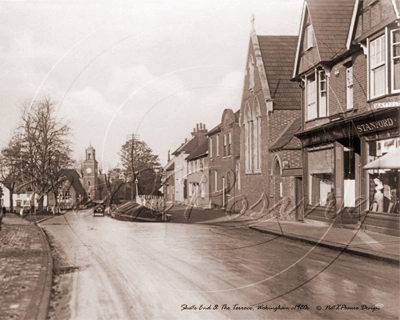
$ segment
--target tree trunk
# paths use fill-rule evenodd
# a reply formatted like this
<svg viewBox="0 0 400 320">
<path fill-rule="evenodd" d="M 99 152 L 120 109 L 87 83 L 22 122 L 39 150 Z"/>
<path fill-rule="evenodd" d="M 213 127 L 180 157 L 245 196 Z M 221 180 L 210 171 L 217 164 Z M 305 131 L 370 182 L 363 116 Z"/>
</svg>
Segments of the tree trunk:
<svg viewBox="0 0 400 320">
<path fill-rule="evenodd" d="M 38 212 L 42 212 L 43 211 L 44 203 L 44 196 L 41 196 L 38 200 Z"/>
<path fill-rule="evenodd" d="M 9 192 L 10 192 L 9 197 L 10 205 L 10 209 L 9 207 L 10 212 L 13 212 L 14 208 L 13 207 L 13 196 L 14 188 L 9 188 Z"/>
</svg>

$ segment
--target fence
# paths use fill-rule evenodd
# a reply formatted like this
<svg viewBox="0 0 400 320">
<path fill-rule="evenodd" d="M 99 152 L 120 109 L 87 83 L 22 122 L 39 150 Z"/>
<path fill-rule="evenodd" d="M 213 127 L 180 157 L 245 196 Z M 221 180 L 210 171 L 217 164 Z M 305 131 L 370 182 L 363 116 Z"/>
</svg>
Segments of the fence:
<svg viewBox="0 0 400 320">
<path fill-rule="evenodd" d="M 154 211 L 161 213 L 163 213 L 165 209 L 165 200 L 163 196 L 147 195 L 138 195 L 136 198 L 136 202 L 140 205 L 142 205 Z"/>
</svg>

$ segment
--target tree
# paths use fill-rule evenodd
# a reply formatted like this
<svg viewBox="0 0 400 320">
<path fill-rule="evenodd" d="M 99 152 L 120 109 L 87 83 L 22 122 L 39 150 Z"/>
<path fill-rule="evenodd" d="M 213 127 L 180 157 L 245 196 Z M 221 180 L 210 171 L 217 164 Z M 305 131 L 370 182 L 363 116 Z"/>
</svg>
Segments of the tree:
<svg viewBox="0 0 400 320">
<path fill-rule="evenodd" d="M 123 166 L 127 179 L 131 182 L 132 194 L 132 200 L 135 180 L 138 179 L 138 185 L 139 193 L 146 194 L 154 194 L 158 190 L 157 185 L 159 185 L 159 180 L 153 170 L 152 170 L 154 166 L 159 166 L 159 159 L 158 155 L 154 155 L 152 150 L 145 142 L 140 140 L 134 136 L 122 146 L 119 154 L 122 166 Z"/>
<path fill-rule="evenodd" d="M 30 184 L 34 192 L 38 194 L 39 211 L 43 210 L 43 202 L 45 194 L 51 191 L 56 195 L 59 185 L 65 181 L 61 169 L 70 167 L 73 163 L 71 156 L 70 142 L 67 138 L 71 131 L 69 125 L 56 117 L 56 112 L 53 103 L 49 97 L 45 97 L 40 101 L 36 102 L 31 105 L 25 104 L 23 107 L 21 117 L 21 124 L 19 128 L 19 133 L 21 148 L 21 171 L 22 181 L 26 184 Z"/>
<path fill-rule="evenodd" d="M 22 181 L 21 171 L 22 165 L 21 159 L 22 155 L 21 150 L 22 146 L 21 145 L 20 138 L 18 135 L 14 135 L 11 139 L 7 147 L 6 147 L 1 150 L 0 161 L 0 181 L 9 191 L 10 211 L 13 212 L 13 195 L 16 190 Z"/>
</svg>

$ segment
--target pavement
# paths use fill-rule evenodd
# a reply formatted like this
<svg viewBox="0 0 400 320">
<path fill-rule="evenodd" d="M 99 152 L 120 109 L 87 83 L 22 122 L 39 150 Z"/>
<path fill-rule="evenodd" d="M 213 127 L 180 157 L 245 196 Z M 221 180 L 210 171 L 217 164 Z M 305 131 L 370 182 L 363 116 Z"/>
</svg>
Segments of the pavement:
<svg viewBox="0 0 400 320">
<path fill-rule="evenodd" d="M 248 212 L 242 215 L 238 214 L 227 215 L 222 211 L 218 214 L 215 213 L 216 210 L 203 210 L 211 212 L 204 214 L 208 216 L 215 215 L 214 219 L 208 220 L 203 219 L 196 223 L 219 224 L 223 225 L 226 224 L 239 223 L 254 230 L 270 234 L 277 235 L 290 239 L 324 247 L 366 257 L 384 261 L 397 265 L 400 265 L 400 238 L 398 237 L 364 230 L 361 223 L 357 225 L 335 225 L 307 219 L 303 221 L 282 221 L 275 218 L 271 219 L 264 218 L 253 212 Z M 200 209 L 193 209 L 194 216 Z M 196 214 L 201 216 L 201 213 Z"/>
<path fill-rule="evenodd" d="M 34 224 L 27 221 L 21 217 L 11 213 L 7 213 L 3 220 L 0 233 L 0 319 L 46 319 L 51 292 L 52 276 L 52 259 L 49 245 L 46 237 L 41 229 Z"/>
</svg>

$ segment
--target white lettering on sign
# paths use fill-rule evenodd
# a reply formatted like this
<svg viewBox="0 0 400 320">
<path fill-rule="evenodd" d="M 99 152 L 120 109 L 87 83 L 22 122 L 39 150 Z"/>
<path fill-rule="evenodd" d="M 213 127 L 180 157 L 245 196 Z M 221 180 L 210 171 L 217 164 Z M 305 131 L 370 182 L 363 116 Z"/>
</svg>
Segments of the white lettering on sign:
<svg viewBox="0 0 400 320">
<path fill-rule="evenodd" d="M 394 107 L 400 106 L 400 101 L 394 101 L 392 102 L 376 103 L 374 104 L 374 108 L 377 109 L 383 108 Z"/>
<path fill-rule="evenodd" d="M 357 130 L 359 133 L 366 132 L 382 128 L 390 127 L 394 125 L 394 121 L 390 118 L 386 118 L 388 119 L 385 119 L 373 122 L 366 123 L 358 125 L 357 126 Z"/>
</svg>

